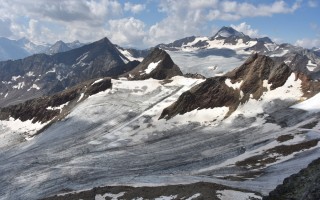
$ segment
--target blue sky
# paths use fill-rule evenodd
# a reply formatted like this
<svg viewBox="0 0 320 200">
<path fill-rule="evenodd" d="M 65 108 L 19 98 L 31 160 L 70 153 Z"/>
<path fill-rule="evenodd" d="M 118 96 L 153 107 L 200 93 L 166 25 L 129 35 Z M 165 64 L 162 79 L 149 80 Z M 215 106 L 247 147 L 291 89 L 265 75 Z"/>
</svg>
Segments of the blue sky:
<svg viewBox="0 0 320 200">
<path fill-rule="evenodd" d="M 0 36 L 15 39 L 25 37 L 36 42 L 42 42 L 53 43 L 58 40 L 69 42 L 76 40 L 84 42 L 91 42 L 107 36 L 114 43 L 127 47 L 144 48 L 161 43 L 167 43 L 190 35 L 203 36 L 211 36 L 223 26 L 230 26 L 253 37 L 267 36 L 279 43 L 287 42 L 309 48 L 315 46 L 320 47 L 320 0 L 242 0 L 238 1 L 232 0 L 139 0 L 132 1 L 124 0 L 33 0 L 0 0 Z"/>
</svg>

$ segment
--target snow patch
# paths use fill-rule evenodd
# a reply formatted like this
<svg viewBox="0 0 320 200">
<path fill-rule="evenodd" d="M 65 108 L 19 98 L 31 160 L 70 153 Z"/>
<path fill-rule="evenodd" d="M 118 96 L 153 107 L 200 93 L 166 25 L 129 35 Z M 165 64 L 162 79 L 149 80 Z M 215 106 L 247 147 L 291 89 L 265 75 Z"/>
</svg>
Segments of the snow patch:
<svg viewBox="0 0 320 200">
<path fill-rule="evenodd" d="M 239 89 L 243 81 L 242 79 L 240 82 L 233 83 L 232 84 L 231 79 L 227 78 L 225 81 L 225 84 L 229 87 L 233 88 L 235 90 Z"/>
<path fill-rule="evenodd" d="M 319 93 L 314 96 L 310 98 L 309 99 L 297 104 L 293 106 L 291 106 L 291 108 L 304 110 L 310 112 L 320 112 L 320 93 Z"/>
<path fill-rule="evenodd" d="M 147 69 L 144 70 L 146 71 L 143 71 L 147 74 L 150 74 L 155 68 L 156 70 L 156 68 L 158 65 L 162 60 L 161 60 L 157 62 L 153 62 L 148 65 Z"/>
<path fill-rule="evenodd" d="M 21 78 L 20 74 L 19 76 L 12 76 L 12 79 L 10 80 L 15 81 L 20 78 Z"/>
<path fill-rule="evenodd" d="M 220 198 L 220 200 L 249 200 L 253 198 L 260 199 L 262 199 L 262 197 L 258 196 L 253 193 L 249 193 L 237 191 L 231 190 L 220 190 L 216 191 L 218 198 Z"/>
<path fill-rule="evenodd" d="M 66 106 L 67 106 L 69 102 L 66 102 L 66 103 L 59 105 L 61 106 L 52 107 L 50 106 L 45 109 L 49 110 L 60 110 L 61 113 L 62 111 L 62 109 Z"/>
<path fill-rule="evenodd" d="M 40 88 L 38 85 L 34 84 L 26 91 L 31 91 L 29 90 L 34 89 L 39 90 Z"/>
<path fill-rule="evenodd" d="M 95 85 L 95 84 L 103 81 L 103 78 L 99 79 L 93 82 L 91 85 Z"/>
<path fill-rule="evenodd" d="M 125 193 L 126 192 L 121 192 L 117 194 L 107 193 L 103 195 L 99 194 L 98 193 L 95 197 L 95 200 L 105 200 L 106 197 L 110 197 L 111 199 L 112 200 L 118 200 L 118 198 L 122 197 Z"/>
<path fill-rule="evenodd" d="M 82 92 L 78 100 L 76 101 L 78 102 L 82 100 L 84 96 L 84 92 L 83 94 Z"/>
<path fill-rule="evenodd" d="M 26 75 L 26 76 L 31 77 L 31 76 L 35 76 L 34 73 L 35 72 L 29 71 Z"/>
<path fill-rule="evenodd" d="M 310 59 L 307 64 L 307 69 L 310 71 L 314 71 L 314 70 L 317 66 L 317 64 L 313 63 Z"/>
<path fill-rule="evenodd" d="M 192 200 L 197 198 L 201 196 L 201 195 L 202 194 L 199 193 L 195 194 L 192 196 L 186 199 L 187 200 Z"/>
<path fill-rule="evenodd" d="M 145 58 L 141 57 L 135 57 L 127 50 L 123 50 L 119 48 L 117 48 L 119 52 L 123 55 L 130 61 L 139 60 L 137 61 L 143 62 L 141 61 Z M 127 60 L 123 59 L 123 61 L 128 62 Z"/>
<path fill-rule="evenodd" d="M 20 82 L 16 85 L 12 87 L 15 89 L 19 89 L 17 90 L 22 89 L 23 89 L 24 85 L 25 87 L 25 82 Z"/>
</svg>

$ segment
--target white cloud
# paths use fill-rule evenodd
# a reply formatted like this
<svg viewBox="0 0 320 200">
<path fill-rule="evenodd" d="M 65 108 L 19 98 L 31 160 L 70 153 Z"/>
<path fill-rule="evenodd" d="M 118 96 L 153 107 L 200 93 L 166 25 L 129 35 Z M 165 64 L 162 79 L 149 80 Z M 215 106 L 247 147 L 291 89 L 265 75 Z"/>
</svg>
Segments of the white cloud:
<svg viewBox="0 0 320 200">
<path fill-rule="evenodd" d="M 137 19 L 130 17 L 132 18 L 127 18 L 116 20 L 110 20 L 109 23 L 110 27 L 107 33 L 108 36 L 111 40 L 114 43 L 125 46 L 142 46 L 146 36 L 145 27 L 145 23 Z"/>
<path fill-rule="evenodd" d="M 126 2 L 124 5 L 124 9 L 125 11 L 129 11 L 133 13 L 134 14 L 140 13 L 142 11 L 146 9 L 146 5 L 144 4 L 133 4 L 129 2 Z"/>
<path fill-rule="evenodd" d="M 0 19 L 0 36 L 5 37 L 10 37 L 13 33 L 10 28 L 11 26 L 11 21 L 8 19 Z"/>
<path fill-rule="evenodd" d="M 297 40 L 295 44 L 295 45 L 300 46 L 306 48 L 320 47 L 320 40 L 319 38 L 313 39 L 306 38 L 298 40 Z"/>
<path fill-rule="evenodd" d="M 309 0 L 308 3 L 309 7 L 314 8 L 316 8 L 318 6 L 318 2 L 315 0 Z"/>
<path fill-rule="evenodd" d="M 117 0 L 61 0 L 57 1 L 47 0 L 36 1 L 26 0 L 11 0 L 2 2 L 0 8 L 0 28 L 10 27 L 5 30 L 0 30 L 0 36 L 4 36 L 13 38 L 26 37 L 33 40 L 43 41 L 52 43 L 57 40 L 72 41 L 77 39 L 83 42 L 90 42 L 106 36 L 110 37 L 111 41 L 121 45 L 143 47 L 155 45 L 164 42 L 169 42 L 186 36 L 211 34 L 212 29 L 216 29 L 214 21 L 219 20 L 229 21 L 258 16 L 270 16 L 282 13 L 291 13 L 300 7 L 300 0 L 289 3 L 283 0 L 274 0 L 269 3 L 261 3 L 258 1 L 241 2 L 233 0 L 163 0 L 157 1 L 151 0 L 139 4 L 128 1 L 121 3 Z M 153 24 L 144 24 L 144 17 L 140 20 L 131 17 L 126 17 L 128 13 L 134 14 L 145 12 L 146 17 L 154 13 L 147 13 L 152 9 L 148 7 L 151 3 L 158 4 L 158 11 L 162 12 Z M 237 28 L 242 28 L 245 33 L 252 36 L 259 34 L 247 24 L 242 25 Z"/>
<path fill-rule="evenodd" d="M 257 32 L 260 32 L 256 29 L 250 28 L 252 27 L 245 22 L 243 22 L 238 25 L 233 25 L 232 23 L 231 27 L 238 31 L 243 33 L 251 37 L 255 38 L 260 37 L 259 33 Z"/>
</svg>

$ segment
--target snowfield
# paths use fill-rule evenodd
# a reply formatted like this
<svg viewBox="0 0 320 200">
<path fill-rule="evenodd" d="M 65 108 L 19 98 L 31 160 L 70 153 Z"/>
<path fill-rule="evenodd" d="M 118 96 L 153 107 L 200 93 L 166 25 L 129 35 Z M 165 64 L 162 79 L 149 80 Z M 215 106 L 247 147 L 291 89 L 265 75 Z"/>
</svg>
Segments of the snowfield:
<svg viewBox="0 0 320 200">
<path fill-rule="evenodd" d="M 266 91 L 259 101 L 250 99 L 247 106 L 243 104 L 228 118 L 224 120 L 225 114 L 229 111 L 229 107 L 195 110 L 168 120 L 158 120 L 163 109 L 170 105 L 184 92 L 205 80 L 186 78 L 178 76 L 169 81 L 162 81 L 151 79 L 142 81 L 112 80 L 113 87 L 83 100 L 62 120 L 55 123 L 29 141 L 18 141 L 9 149 L 3 149 L 0 153 L 0 199 L 37 199 L 70 191 L 86 190 L 97 186 L 112 185 L 151 186 L 174 184 L 183 184 L 201 181 L 217 183 L 266 194 L 277 186 L 286 177 L 305 167 L 320 154 L 318 140 L 320 139 L 318 122 L 320 117 L 319 112 L 309 112 L 293 108 L 272 112 L 272 105 L 279 100 L 274 94 L 279 93 L 283 94 L 280 100 L 293 103 L 299 100 L 301 96 L 300 90 L 301 83 L 290 77 L 283 89 Z M 39 130 L 41 124 L 8 120 L 10 121 L 0 121 L 2 130 L 1 139 L 18 137 L 23 131 L 32 136 L 35 130 Z M 243 161 L 254 156 L 261 156 L 275 158 L 274 162 L 260 162 L 261 166 L 253 166 Z M 95 196 L 97 200 L 106 197 L 121 199 L 122 193 L 113 194 L 108 193 Z M 220 192 L 220 199 L 229 199 L 238 193 L 225 190 Z M 277 149 L 282 145 L 295 147 L 294 151 L 287 155 Z M 240 198 L 247 199 L 254 193 L 242 194 Z M 232 84 L 227 82 L 232 87 L 239 88 L 239 83 Z M 168 199 L 173 197 L 164 196 L 159 198 Z M 311 144 L 299 147 L 300 143 Z M 264 113 L 268 104 L 268 114 Z M 271 87 L 265 82 L 265 88 Z M 280 136 L 288 139 L 282 140 Z"/>
</svg>

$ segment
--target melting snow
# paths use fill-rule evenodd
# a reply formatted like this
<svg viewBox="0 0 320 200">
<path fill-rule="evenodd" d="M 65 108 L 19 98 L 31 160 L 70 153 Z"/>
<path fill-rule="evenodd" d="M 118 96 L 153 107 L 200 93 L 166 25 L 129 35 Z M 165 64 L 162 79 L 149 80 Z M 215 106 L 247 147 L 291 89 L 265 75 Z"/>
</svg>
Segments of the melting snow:
<svg viewBox="0 0 320 200">
<path fill-rule="evenodd" d="M 13 86 L 13 88 L 18 89 L 18 90 L 23 88 L 25 86 L 25 82 L 19 82 L 17 85 Z"/>
<path fill-rule="evenodd" d="M 292 108 L 299 109 L 311 112 L 319 112 L 320 110 L 320 93 L 319 93 L 314 96 L 306 100 L 291 107 Z"/>
<path fill-rule="evenodd" d="M 35 76 L 34 73 L 35 72 L 29 71 L 26 75 L 26 76 L 31 77 L 31 76 Z"/>
<path fill-rule="evenodd" d="M 98 194 L 95 196 L 95 200 L 105 200 L 106 197 L 110 197 L 111 199 L 112 200 L 118 200 L 118 198 L 119 198 L 125 194 L 125 192 L 121 192 L 117 194 L 107 193 L 103 195 Z"/>
<path fill-rule="evenodd" d="M 156 70 L 156 68 L 161 61 L 161 60 L 157 62 L 153 62 L 148 65 L 147 69 L 145 69 L 145 73 L 148 74 L 150 74 L 155 68 Z"/>
<path fill-rule="evenodd" d="M 238 191 L 230 190 L 219 190 L 221 191 L 216 191 L 218 198 L 220 198 L 220 200 L 249 200 L 253 198 L 260 199 L 262 199 L 262 197 L 258 196 L 253 193 L 247 193 Z"/>
<path fill-rule="evenodd" d="M 12 76 L 12 79 L 10 80 L 15 81 L 20 78 L 21 78 L 20 74 L 19 76 Z"/>
<path fill-rule="evenodd" d="M 231 84 L 231 79 L 227 78 L 225 81 L 225 84 L 229 87 L 233 88 L 234 90 L 239 89 L 243 81 L 237 82 L 233 84 L 232 82 Z"/>
<path fill-rule="evenodd" d="M 29 90 L 34 89 L 39 90 L 40 88 L 38 85 L 34 84 L 26 91 L 31 91 Z"/>
<path fill-rule="evenodd" d="M 307 69 L 310 71 L 314 71 L 314 70 L 317 66 L 317 64 L 313 63 L 310 59 L 307 64 Z"/>
<path fill-rule="evenodd" d="M 192 196 L 184 200 L 192 200 L 197 198 L 201 196 L 201 195 L 202 194 L 199 193 L 195 194 Z"/>
<path fill-rule="evenodd" d="M 37 123 L 32 123 L 32 120 L 21 121 L 20 119 L 15 119 L 11 117 L 10 116 L 9 120 L 1 120 L 0 123 L 0 148 L 8 146 L 11 146 L 12 144 L 21 142 L 21 140 L 26 139 L 26 140 L 32 138 L 37 131 L 44 127 L 47 123 L 35 122 Z"/>
<path fill-rule="evenodd" d="M 62 111 L 63 107 L 67 106 L 69 102 L 65 102 L 67 103 L 61 104 L 61 105 L 56 107 L 52 107 L 50 106 L 45 109 L 49 110 L 60 110 L 60 113 Z"/>
</svg>

